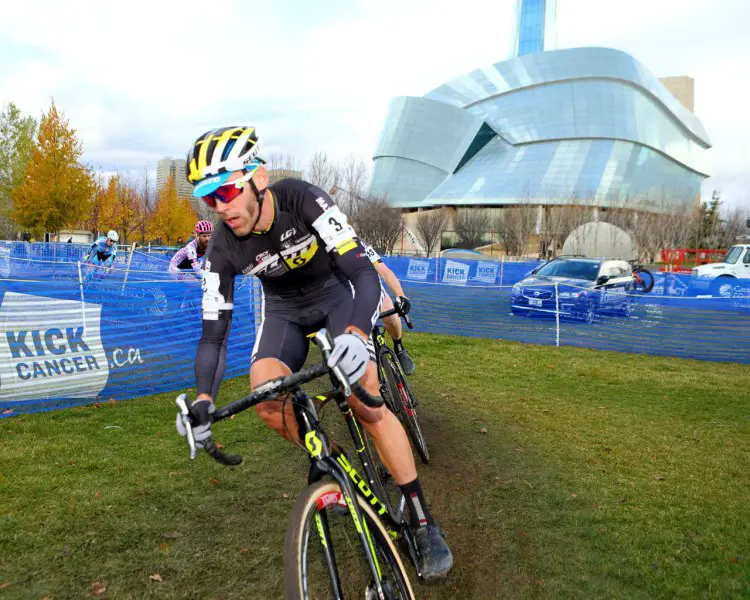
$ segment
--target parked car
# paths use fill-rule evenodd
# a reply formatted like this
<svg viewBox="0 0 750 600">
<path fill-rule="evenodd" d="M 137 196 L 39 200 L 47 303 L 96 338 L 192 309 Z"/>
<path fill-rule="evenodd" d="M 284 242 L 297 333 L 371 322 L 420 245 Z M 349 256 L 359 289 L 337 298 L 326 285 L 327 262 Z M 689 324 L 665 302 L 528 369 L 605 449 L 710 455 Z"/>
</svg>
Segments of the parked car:
<svg viewBox="0 0 750 600">
<path fill-rule="evenodd" d="M 727 252 L 724 262 L 706 264 L 693 268 L 691 274 L 691 284 L 697 290 L 708 290 L 713 294 L 729 296 L 735 284 L 739 283 L 738 279 L 750 280 L 750 244 L 739 244 L 731 247 Z M 743 285 L 750 282 L 742 281 Z"/>
<path fill-rule="evenodd" d="M 630 316 L 632 312 L 632 298 L 628 293 L 633 291 L 635 282 L 630 264 L 624 260 L 562 256 L 552 260 L 535 269 L 521 281 L 513 286 L 510 299 L 512 313 L 517 315 L 554 314 L 559 310 L 560 316 L 592 323 L 601 313 L 612 313 Z M 558 298 L 555 297 L 555 284 L 557 284 Z"/>
</svg>

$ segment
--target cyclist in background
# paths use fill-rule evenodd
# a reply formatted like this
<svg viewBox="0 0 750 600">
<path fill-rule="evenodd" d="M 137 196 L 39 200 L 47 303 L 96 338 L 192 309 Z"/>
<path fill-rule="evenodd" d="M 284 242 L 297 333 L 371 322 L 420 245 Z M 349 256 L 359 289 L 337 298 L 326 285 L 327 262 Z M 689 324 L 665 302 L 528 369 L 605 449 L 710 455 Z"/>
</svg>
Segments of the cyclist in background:
<svg viewBox="0 0 750 600">
<path fill-rule="evenodd" d="M 392 292 L 396 294 L 395 304 L 401 314 L 407 314 L 411 306 L 410 301 L 405 295 L 399 280 L 393 272 L 382 260 L 378 253 L 365 240 L 360 240 L 370 261 L 381 278 L 381 288 L 383 280 Z M 402 339 L 403 331 L 401 320 L 397 313 L 384 318 L 383 323 L 393 342 L 395 351 L 402 369 L 407 376 L 415 372 L 415 364 L 404 347 Z M 384 299 L 381 308 L 381 312 L 385 312 L 394 308 L 394 303 L 384 289 L 383 294 Z"/>
<path fill-rule="evenodd" d="M 171 260 L 167 271 L 181 279 L 188 277 L 187 271 L 191 268 L 198 279 L 201 279 L 202 260 L 206 252 L 213 230 L 213 226 L 211 222 L 204 220 L 200 220 L 195 226 L 195 233 L 197 237 L 175 253 Z"/>
<path fill-rule="evenodd" d="M 91 245 L 87 253 L 84 257 L 84 261 L 95 266 L 103 266 L 107 268 L 111 268 L 116 257 L 118 246 L 119 236 L 116 231 L 110 230 L 107 235 L 97 238 Z"/>
</svg>

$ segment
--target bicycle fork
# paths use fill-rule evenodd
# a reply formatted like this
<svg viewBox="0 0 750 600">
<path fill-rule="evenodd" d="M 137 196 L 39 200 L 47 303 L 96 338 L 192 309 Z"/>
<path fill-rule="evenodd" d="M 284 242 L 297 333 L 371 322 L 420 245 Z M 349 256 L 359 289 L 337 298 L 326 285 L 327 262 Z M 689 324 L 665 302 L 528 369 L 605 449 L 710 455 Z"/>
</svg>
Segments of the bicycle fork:
<svg viewBox="0 0 750 600">
<path fill-rule="evenodd" d="M 331 476 L 339 486 L 358 535 L 369 568 L 372 575 L 376 597 L 385 600 L 385 595 L 382 584 L 382 572 L 372 537 L 356 498 L 359 490 L 355 488 L 349 474 L 342 465 L 340 458 L 344 457 L 343 452 L 336 451 L 336 457 L 330 452 L 327 438 L 311 423 L 307 414 L 297 410 L 301 432 L 305 431 L 304 439 L 306 448 L 310 454 L 312 462 L 308 479 L 310 484 L 321 479 L 325 475 Z M 327 515 L 319 510 L 314 517 L 335 597 L 343 599 L 341 584 L 329 528 Z M 382 508 L 380 514 L 388 514 L 385 506 L 380 503 Z"/>
</svg>

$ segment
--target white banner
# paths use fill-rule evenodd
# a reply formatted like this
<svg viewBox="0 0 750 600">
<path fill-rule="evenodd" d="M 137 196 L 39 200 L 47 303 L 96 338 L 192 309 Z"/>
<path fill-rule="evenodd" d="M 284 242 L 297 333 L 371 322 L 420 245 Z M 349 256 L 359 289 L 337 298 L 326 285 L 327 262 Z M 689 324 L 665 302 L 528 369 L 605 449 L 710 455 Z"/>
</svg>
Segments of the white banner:
<svg viewBox="0 0 750 600">
<path fill-rule="evenodd" d="M 443 283 L 452 283 L 467 284 L 470 266 L 467 264 L 456 262 L 451 260 L 447 260 L 445 266 L 443 278 Z"/>
<path fill-rule="evenodd" d="M 101 339 L 100 328 L 101 305 L 10 292 L 6 292 L 0 306 L 0 401 L 39 400 L 50 398 L 87 398 L 97 396 L 105 387 L 109 374 L 109 367 Z"/>
<path fill-rule="evenodd" d="M 429 272 L 429 262 L 420 260 L 410 259 L 408 267 L 407 276 L 408 279 L 421 280 L 426 280 Z"/>
<path fill-rule="evenodd" d="M 498 267 L 498 263 L 479 261 L 477 267 L 476 280 L 491 284 L 494 284 L 497 276 Z"/>
</svg>

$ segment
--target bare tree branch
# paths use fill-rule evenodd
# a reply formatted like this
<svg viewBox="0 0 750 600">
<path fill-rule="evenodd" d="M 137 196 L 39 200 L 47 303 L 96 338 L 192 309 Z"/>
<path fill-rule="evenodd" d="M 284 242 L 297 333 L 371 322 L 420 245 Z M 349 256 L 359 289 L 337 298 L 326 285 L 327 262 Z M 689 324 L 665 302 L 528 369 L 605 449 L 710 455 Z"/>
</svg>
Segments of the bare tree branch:
<svg viewBox="0 0 750 600">
<path fill-rule="evenodd" d="M 494 222 L 494 227 L 503 245 L 506 255 L 519 257 L 525 254 L 529 239 L 536 229 L 538 210 L 536 206 L 520 206 L 504 209 L 498 213 Z"/>
<path fill-rule="evenodd" d="M 391 254 L 401 234 L 402 228 L 402 220 L 400 211 L 391 206 L 384 198 L 371 197 L 362 199 L 357 201 L 357 209 L 355 213 L 349 215 L 349 219 L 358 235 L 379 251 L 385 254 Z"/>
<path fill-rule="evenodd" d="M 448 216 L 442 209 L 432 210 L 433 211 L 418 213 L 416 221 L 416 232 L 419 239 L 424 246 L 428 257 L 432 254 L 433 250 L 440 247 L 441 233 L 447 227 L 448 221 Z"/>
</svg>

